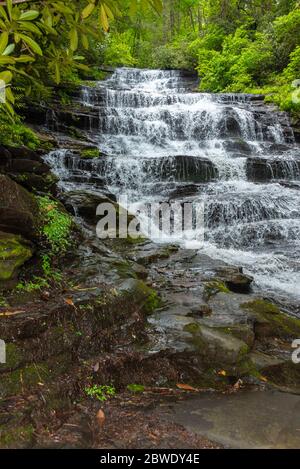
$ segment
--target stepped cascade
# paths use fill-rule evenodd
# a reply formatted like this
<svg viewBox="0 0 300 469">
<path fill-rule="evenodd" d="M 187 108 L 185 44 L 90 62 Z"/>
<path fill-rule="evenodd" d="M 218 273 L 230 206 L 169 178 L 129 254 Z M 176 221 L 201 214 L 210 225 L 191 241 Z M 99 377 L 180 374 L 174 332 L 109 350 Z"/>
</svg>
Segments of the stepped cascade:
<svg viewBox="0 0 300 469">
<path fill-rule="evenodd" d="M 181 71 L 142 70 L 122 68 L 117 70 L 105 81 L 97 83 L 95 87 L 84 86 L 78 100 L 83 111 L 78 118 L 79 124 L 103 154 L 100 158 L 84 159 L 78 153 L 67 150 L 52 152 L 47 158 L 60 178 L 63 190 L 87 190 L 100 193 L 104 184 L 116 195 L 125 195 L 136 210 L 140 204 L 153 201 L 204 202 L 205 212 L 205 242 L 199 245 L 190 237 L 184 242 L 187 248 L 197 248 L 212 257 L 241 266 L 255 277 L 256 288 L 300 300 L 300 148 L 296 142 L 286 114 L 267 107 L 259 96 L 232 94 L 210 94 L 193 92 L 197 84 L 194 75 Z M 161 242 L 176 242 L 176 230 L 171 237 L 162 238 Z"/>
</svg>

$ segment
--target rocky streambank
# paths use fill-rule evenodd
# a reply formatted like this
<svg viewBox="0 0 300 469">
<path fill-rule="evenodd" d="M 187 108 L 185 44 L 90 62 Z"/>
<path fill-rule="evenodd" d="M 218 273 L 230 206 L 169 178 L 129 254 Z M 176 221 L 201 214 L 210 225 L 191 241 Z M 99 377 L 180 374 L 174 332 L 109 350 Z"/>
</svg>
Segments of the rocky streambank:
<svg viewBox="0 0 300 469">
<path fill-rule="evenodd" d="M 116 447 L 126 446 L 125 437 L 131 435 L 131 445 L 143 444 L 153 447 L 178 445 L 184 447 L 188 440 L 193 447 L 212 445 L 206 440 L 191 435 L 182 426 L 166 427 L 158 405 L 163 401 L 173 403 L 189 394 L 201 393 L 206 390 L 228 392 L 236 391 L 243 386 L 273 387 L 299 393 L 300 382 L 299 367 L 291 362 L 291 342 L 300 335 L 300 321 L 284 313 L 280 306 L 267 299 L 257 297 L 251 291 L 252 278 L 244 274 L 240 268 L 217 262 L 192 250 L 186 251 L 172 245 L 158 246 L 145 239 L 100 241 L 94 237 L 96 219 L 93 215 L 100 199 L 87 193 L 71 193 L 61 198 L 67 208 L 77 206 L 82 217 L 82 226 L 72 227 L 74 243 L 57 263 L 61 273 L 61 280 L 49 280 L 45 286 L 16 289 L 19 271 L 25 283 L 39 274 L 39 252 L 46 248 L 41 232 L 42 218 L 38 197 L 50 197 L 48 182 L 56 195 L 55 179 L 39 155 L 31 153 L 26 158 L 26 173 L 38 177 L 42 167 L 46 186 L 41 187 L 16 173 L 15 163 L 1 167 L 1 248 L 0 267 L 2 292 L 0 314 L 0 335 L 7 345 L 7 362 L 0 365 L 1 380 L 0 437 L 1 447 L 82 446 L 109 446 L 108 438 L 118 433 L 119 440 L 114 443 Z M 117 394 L 113 401 L 102 404 L 86 396 L 86 389 L 106 385 L 115 387 Z M 143 426 L 150 409 L 156 409 L 151 417 L 153 424 L 161 418 L 156 436 L 152 436 L 148 425 L 139 444 L 133 432 L 133 421 L 137 417 Z M 118 406 L 127 408 L 132 423 L 124 424 L 124 433 L 114 425 Z M 99 421 L 99 408 L 107 415 L 107 430 Z M 15 149 L 5 149 L 6 161 L 12 162 Z M 52 201 L 61 204 L 52 196 Z"/>
<path fill-rule="evenodd" d="M 73 115 L 71 122 L 63 116 L 51 130 L 38 127 L 45 148 L 39 152 L 24 148 L 0 148 L 0 338 L 6 342 L 6 363 L 0 365 L 0 447 L 38 448 L 42 447 L 161 448 L 209 448 L 232 443 L 198 431 L 165 409 L 194 409 L 194 397 L 208 396 L 212 399 L 246 392 L 277 391 L 298 394 L 300 390 L 300 368 L 291 360 L 293 340 L 300 337 L 300 324 L 296 307 L 268 294 L 258 293 L 252 276 L 245 273 L 242 267 L 213 259 L 197 250 L 187 250 L 171 244 L 158 245 L 143 237 L 100 241 L 96 236 L 96 208 L 100 202 L 111 202 L 119 210 L 115 195 L 109 190 L 109 166 L 104 164 L 105 154 L 98 149 L 89 132 L 91 120 L 85 105 L 84 117 L 76 118 L 80 110 L 74 103 L 66 112 Z M 178 155 L 165 157 L 159 169 L 162 182 L 171 170 L 175 182 L 169 194 L 170 201 L 197 193 L 201 184 L 217 178 L 219 169 L 209 160 Z M 239 138 L 236 125 L 229 114 L 225 128 L 231 130 L 228 152 L 248 158 L 247 171 L 250 179 L 282 177 L 285 168 L 250 158 L 248 144 Z M 51 160 L 61 158 L 69 171 L 65 179 L 73 186 L 63 192 L 57 178 L 51 171 L 48 154 L 51 148 Z M 75 186 L 83 183 L 92 186 L 95 190 Z M 102 95 L 95 92 L 95 98 L 101 104 Z M 263 107 L 260 97 L 255 97 L 257 106 Z M 39 114 L 35 112 L 35 120 L 40 123 Z M 290 151 L 288 143 L 281 151 Z M 264 111 L 266 129 L 268 114 Z M 290 126 L 285 126 L 288 139 Z M 206 437 L 219 441 L 211 443 Z"/>
</svg>

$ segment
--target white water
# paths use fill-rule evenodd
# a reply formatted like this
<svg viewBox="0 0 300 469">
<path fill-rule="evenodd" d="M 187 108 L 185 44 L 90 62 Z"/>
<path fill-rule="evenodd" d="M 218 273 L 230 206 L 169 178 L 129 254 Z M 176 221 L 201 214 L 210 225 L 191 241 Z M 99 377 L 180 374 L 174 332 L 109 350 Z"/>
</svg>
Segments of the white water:
<svg viewBox="0 0 300 469">
<path fill-rule="evenodd" d="M 275 113 L 267 116 L 246 97 L 241 95 L 214 95 L 189 92 L 190 80 L 184 79 L 179 72 L 125 69 L 118 69 L 109 80 L 98 85 L 99 98 L 95 89 L 84 88 L 82 102 L 88 107 L 93 107 L 99 114 L 99 127 L 91 132 L 90 136 L 109 157 L 106 162 L 93 161 L 79 167 L 76 157 L 64 167 L 56 155 L 49 157 L 58 172 L 66 182 L 72 171 L 80 170 L 84 174 L 94 174 L 106 177 L 110 190 L 119 195 L 127 195 L 131 203 L 144 203 L 151 200 L 167 200 L 174 189 L 191 183 L 198 187 L 197 195 L 179 200 L 205 201 L 206 210 L 206 224 L 205 243 L 200 245 L 189 234 L 185 248 L 199 247 L 207 255 L 244 267 L 245 271 L 254 275 L 257 285 L 265 290 L 300 300 L 300 192 L 292 185 L 288 189 L 277 180 L 296 181 L 300 179 L 299 148 L 294 142 L 292 132 Z M 265 181 L 256 176 L 250 177 L 248 166 L 254 157 L 263 162 L 268 159 L 267 171 L 269 175 Z M 194 157 L 192 166 L 179 164 L 176 158 L 181 155 Z M 206 181 L 195 180 L 195 173 L 206 172 Z M 203 169 L 203 160 L 211 164 L 213 169 Z M 170 239 L 176 242 L 176 232 Z M 79 187 L 73 184 L 69 182 L 69 187 Z M 169 236 L 161 241 L 170 241 Z"/>
</svg>

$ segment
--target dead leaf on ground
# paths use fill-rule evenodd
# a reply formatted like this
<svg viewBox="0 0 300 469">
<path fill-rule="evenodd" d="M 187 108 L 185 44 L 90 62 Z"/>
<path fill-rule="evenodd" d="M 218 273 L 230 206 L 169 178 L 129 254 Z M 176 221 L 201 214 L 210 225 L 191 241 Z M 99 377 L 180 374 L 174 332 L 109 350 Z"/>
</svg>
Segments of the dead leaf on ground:
<svg viewBox="0 0 300 469">
<path fill-rule="evenodd" d="M 97 412 L 96 418 L 99 426 L 102 427 L 104 426 L 106 418 L 105 415 L 104 411 L 102 409 L 98 409 L 100 410 Z"/>
<path fill-rule="evenodd" d="M 72 299 L 71 298 L 67 298 L 66 300 L 65 298 L 65 303 L 75 308 L 75 305 Z"/>
<path fill-rule="evenodd" d="M 24 310 L 20 310 L 18 311 L 7 311 L 0 313 L 0 316 L 12 316 L 24 313 L 26 313 L 26 311 Z"/>
<path fill-rule="evenodd" d="M 100 367 L 100 363 L 98 361 L 93 367 L 93 371 L 96 372 L 98 372 Z"/>
<path fill-rule="evenodd" d="M 176 385 L 179 389 L 187 391 L 191 391 L 196 392 L 199 390 L 187 384 L 185 384 L 177 383 Z"/>
<path fill-rule="evenodd" d="M 218 375 L 221 376 L 226 376 L 227 374 L 225 370 L 222 370 L 218 372 Z"/>
</svg>

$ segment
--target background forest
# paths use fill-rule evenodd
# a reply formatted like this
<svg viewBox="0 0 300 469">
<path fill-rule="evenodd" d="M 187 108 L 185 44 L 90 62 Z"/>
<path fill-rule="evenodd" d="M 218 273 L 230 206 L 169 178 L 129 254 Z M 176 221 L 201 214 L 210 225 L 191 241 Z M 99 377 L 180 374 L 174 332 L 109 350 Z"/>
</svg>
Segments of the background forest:
<svg viewBox="0 0 300 469">
<path fill-rule="evenodd" d="M 50 100 L 55 86 L 64 83 L 80 84 L 82 79 L 101 79 L 103 66 L 133 66 L 145 68 L 182 69 L 197 70 L 201 79 L 199 91 L 265 93 L 268 101 L 273 101 L 283 109 L 291 112 L 297 120 L 300 114 L 299 94 L 295 80 L 300 79 L 300 3 L 296 0 L 163 0 L 162 5 L 160 0 L 127 0 L 40 1 L 9 0 L 0 2 L 0 78 L 6 82 L 6 104 L 1 106 L 0 123 L 3 143 L 12 136 L 12 131 L 6 136 L 9 123 L 14 118 L 13 136 L 12 140 L 17 143 L 28 136 L 29 144 L 35 145 L 19 122 L 15 111 L 23 107 L 25 99 Z"/>
</svg>

